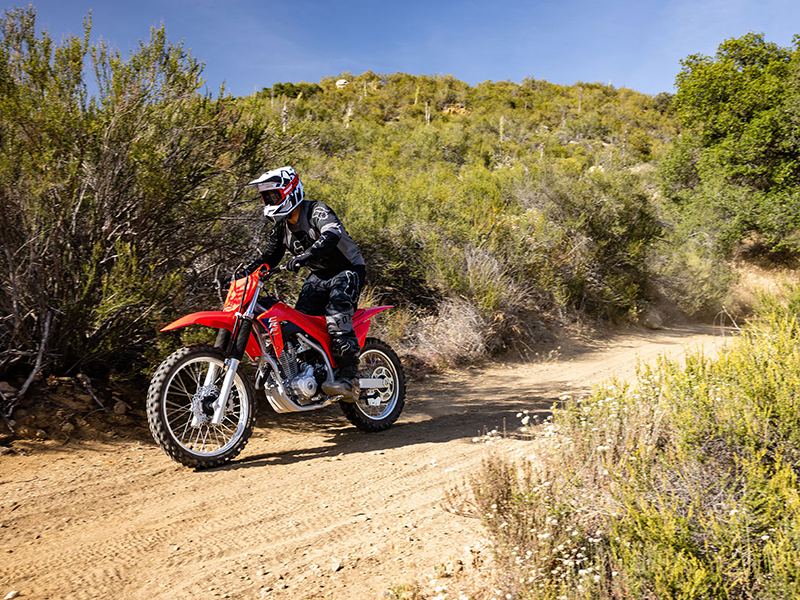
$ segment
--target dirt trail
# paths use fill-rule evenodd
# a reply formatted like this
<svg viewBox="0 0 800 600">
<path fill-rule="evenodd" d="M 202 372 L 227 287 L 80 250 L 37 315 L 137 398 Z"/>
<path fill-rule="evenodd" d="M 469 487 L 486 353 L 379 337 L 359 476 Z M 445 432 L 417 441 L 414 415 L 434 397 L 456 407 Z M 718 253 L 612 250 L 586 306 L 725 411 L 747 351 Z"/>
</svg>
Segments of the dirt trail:
<svg viewBox="0 0 800 600">
<path fill-rule="evenodd" d="M 563 394 L 583 391 L 612 376 L 631 378 L 638 360 L 648 361 L 663 353 L 679 357 L 686 349 L 713 352 L 726 341 L 719 328 L 686 327 L 653 332 L 633 331 L 589 345 L 561 350 L 562 356 L 536 364 L 505 364 L 438 375 L 409 384 L 407 408 L 394 428 L 371 436 L 354 430 L 335 406 L 307 415 L 266 415 L 239 460 L 227 467 L 198 473 L 170 461 L 150 440 L 114 444 L 40 443 L 27 454 L 0 456 L 0 597 L 17 590 L 20 598 L 119 599 L 304 598 L 374 599 L 398 584 L 429 580 L 436 568 L 466 556 L 482 539 L 480 523 L 442 510 L 443 494 L 477 467 L 487 448 L 472 439 L 488 429 L 519 424 L 514 414 L 522 409 L 545 410 Z"/>
</svg>

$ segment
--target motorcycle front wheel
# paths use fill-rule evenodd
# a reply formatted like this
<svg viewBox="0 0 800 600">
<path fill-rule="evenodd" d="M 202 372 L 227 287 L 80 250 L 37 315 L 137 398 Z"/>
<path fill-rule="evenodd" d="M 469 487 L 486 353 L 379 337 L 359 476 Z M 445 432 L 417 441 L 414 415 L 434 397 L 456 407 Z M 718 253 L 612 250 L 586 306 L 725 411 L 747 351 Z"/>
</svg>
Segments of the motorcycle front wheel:
<svg viewBox="0 0 800 600">
<path fill-rule="evenodd" d="M 362 389 L 356 402 L 340 402 L 341 408 L 348 420 L 360 430 L 368 432 L 374 432 L 386 430 L 396 421 L 403 409 L 406 390 L 404 369 L 396 354 L 389 345 L 375 338 L 367 338 L 360 354 L 359 378 L 379 378 L 384 380 L 383 387 L 372 389 Z"/>
<path fill-rule="evenodd" d="M 222 350 L 206 345 L 196 345 L 179 349 L 164 360 L 152 377 L 147 396 L 147 414 L 151 432 L 156 442 L 166 454 L 176 461 L 192 468 L 207 468 L 219 466 L 232 460 L 241 452 L 252 433 L 255 420 L 255 392 L 250 381 L 237 372 L 220 425 L 212 425 L 213 405 L 217 399 L 227 367 Z"/>
</svg>

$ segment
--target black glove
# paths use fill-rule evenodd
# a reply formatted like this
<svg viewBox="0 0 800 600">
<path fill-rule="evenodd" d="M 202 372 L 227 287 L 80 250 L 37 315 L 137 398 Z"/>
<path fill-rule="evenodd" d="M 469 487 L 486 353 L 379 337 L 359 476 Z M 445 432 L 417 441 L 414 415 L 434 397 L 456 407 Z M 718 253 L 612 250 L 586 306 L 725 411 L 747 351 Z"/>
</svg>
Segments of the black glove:
<svg viewBox="0 0 800 600">
<path fill-rule="evenodd" d="M 287 270 L 294 272 L 298 271 L 311 257 L 310 253 L 306 253 L 296 256 L 292 256 L 288 261 L 286 267 Z"/>
</svg>

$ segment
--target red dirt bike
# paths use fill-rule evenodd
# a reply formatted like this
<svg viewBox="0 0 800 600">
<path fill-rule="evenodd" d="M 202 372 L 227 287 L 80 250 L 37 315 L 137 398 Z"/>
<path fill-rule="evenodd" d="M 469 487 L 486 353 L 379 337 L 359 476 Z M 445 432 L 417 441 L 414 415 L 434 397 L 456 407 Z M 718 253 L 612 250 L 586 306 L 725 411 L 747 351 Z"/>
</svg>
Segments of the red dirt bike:
<svg viewBox="0 0 800 600">
<path fill-rule="evenodd" d="M 360 430 L 373 432 L 385 430 L 397 420 L 404 406 L 405 394 L 405 374 L 396 353 L 385 342 L 367 336 L 372 317 L 391 306 L 357 309 L 353 318 L 354 330 L 361 346 L 359 380 L 361 391 L 357 402 L 345 402 L 341 396 L 328 396 L 322 390 L 322 383 L 334 379 L 335 364 L 325 318 L 303 314 L 272 297 L 259 297 L 267 280 L 274 274 L 286 270 L 282 267 L 272 271 L 260 269 L 249 276 L 232 282 L 222 310 L 192 313 L 166 326 L 161 332 L 197 324 L 219 329 L 215 346 L 204 344 L 181 348 L 164 360 L 152 376 L 147 397 L 147 412 L 150 429 L 158 445 L 175 461 L 194 468 L 210 468 L 229 462 L 241 452 L 253 431 L 256 409 L 256 389 L 263 389 L 271 407 L 278 413 L 310 411 L 338 402 L 347 419 Z M 240 365 L 246 354 L 255 365 L 255 383 L 251 382 Z"/>
</svg>

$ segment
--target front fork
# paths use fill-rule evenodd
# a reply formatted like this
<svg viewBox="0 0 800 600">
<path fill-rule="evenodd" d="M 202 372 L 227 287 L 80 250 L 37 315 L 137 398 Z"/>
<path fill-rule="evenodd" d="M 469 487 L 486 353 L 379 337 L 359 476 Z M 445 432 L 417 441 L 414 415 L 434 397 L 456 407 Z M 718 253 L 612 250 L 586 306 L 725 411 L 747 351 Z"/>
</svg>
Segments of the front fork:
<svg viewBox="0 0 800 600">
<path fill-rule="evenodd" d="M 231 336 L 231 332 L 226 329 L 219 329 L 217 335 L 214 347 L 223 350 L 227 351 Z M 211 362 L 209 365 L 209 369 L 204 380 L 203 387 L 207 389 L 215 383 L 217 372 L 217 366 Z"/>
<path fill-rule="evenodd" d="M 210 423 L 214 425 L 219 425 L 222 421 L 230 392 L 233 386 L 235 377 L 240 361 L 234 358 L 226 359 L 227 367 L 217 401 L 213 405 L 214 409 L 214 413 Z M 210 368 L 215 370 L 213 366 Z"/>
<path fill-rule="evenodd" d="M 252 316 L 252 311 L 248 310 L 243 314 L 239 313 L 235 322 L 232 334 L 227 335 L 227 330 L 221 330 L 217 338 L 217 344 L 228 339 L 225 363 L 227 367 L 217 399 L 213 405 L 214 412 L 211 421 L 212 426 L 221 424 L 235 378 L 238 367 L 244 355 L 247 344 L 249 340 L 253 325 Z M 210 364 L 205 384 L 209 385 L 215 380 L 217 367 Z"/>
<path fill-rule="evenodd" d="M 226 329 L 219 329 L 218 332 L 214 347 L 224 350 L 228 348 L 231 332 Z M 204 381 L 203 386 L 207 389 L 213 384 L 216 378 L 217 370 L 217 366 L 211 362 Z"/>
<path fill-rule="evenodd" d="M 256 292 L 243 312 L 237 312 L 232 332 L 223 329 L 219 330 L 215 344 L 216 348 L 226 348 L 225 355 L 225 366 L 227 367 L 217 399 L 213 404 L 213 415 L 211 419 L 211 425 L 220 425 L 223 419 L 230 393 L 233 387 L 237 370 L 245 352 L 253 326 L 253 319 L 262 283 L 259 279 Z M 218 366 L 210 364 L 204 380 L 203 388 L 210 390 L 217 376 Z M 192 425 L 199 426 L 199 416 L 195 416 Z"/>
</svg>

